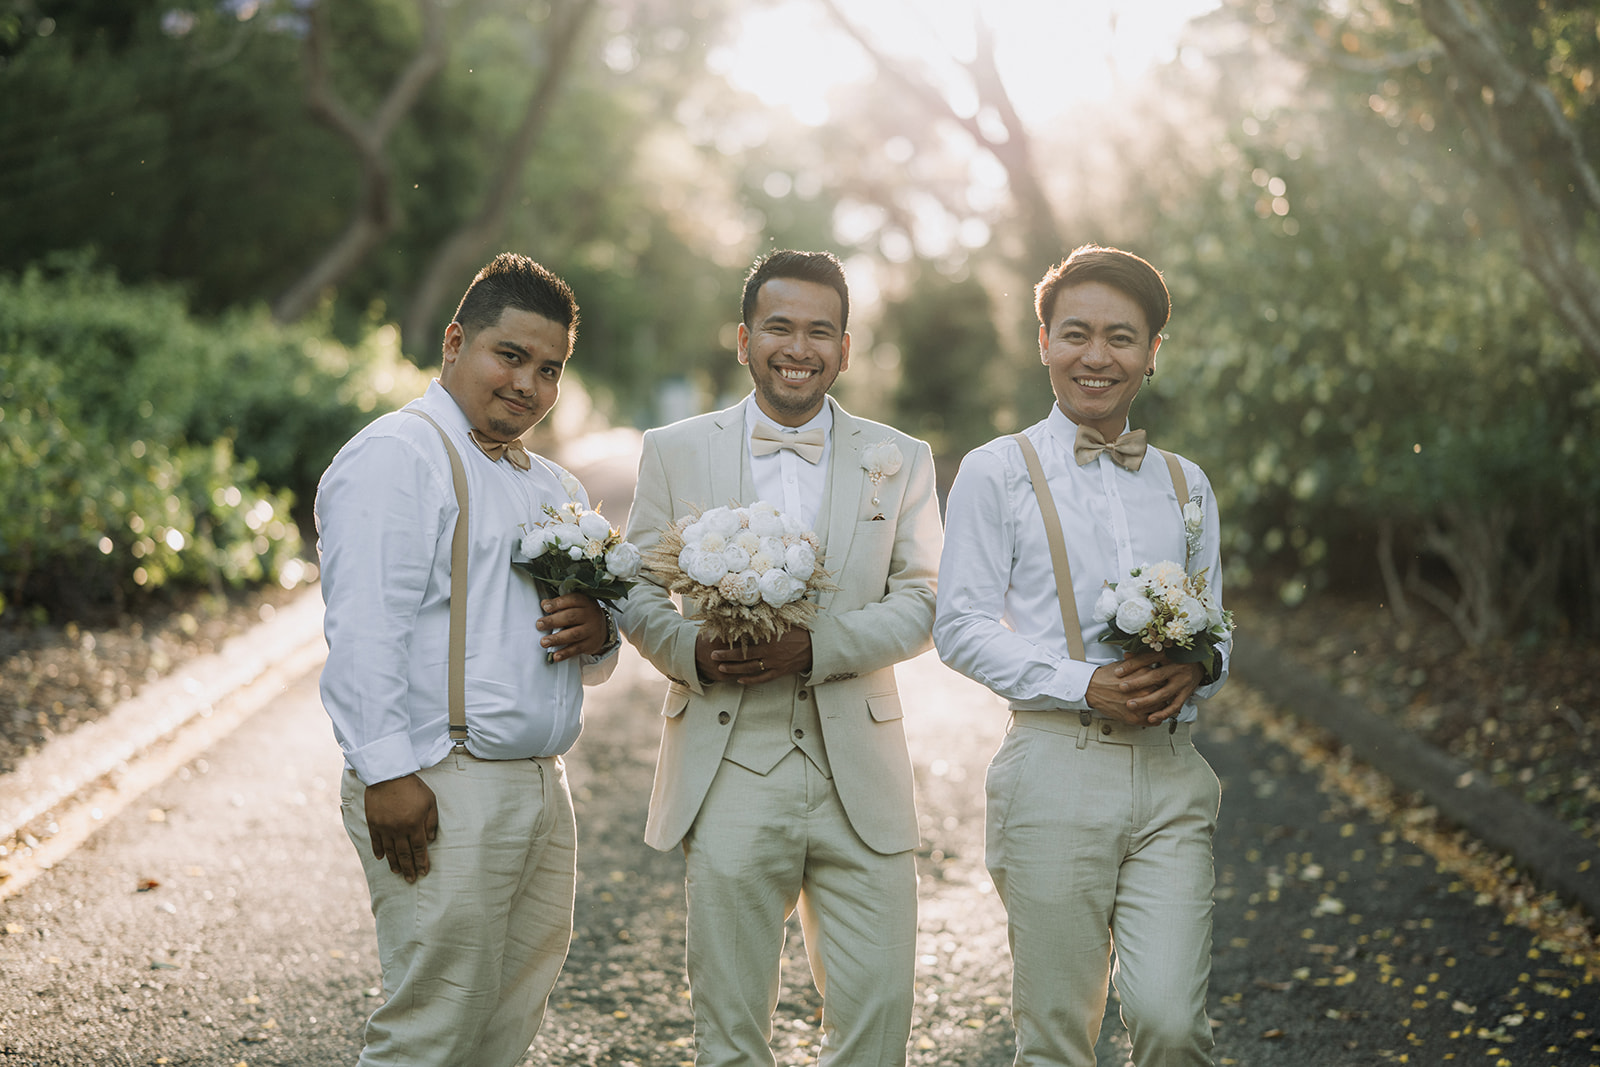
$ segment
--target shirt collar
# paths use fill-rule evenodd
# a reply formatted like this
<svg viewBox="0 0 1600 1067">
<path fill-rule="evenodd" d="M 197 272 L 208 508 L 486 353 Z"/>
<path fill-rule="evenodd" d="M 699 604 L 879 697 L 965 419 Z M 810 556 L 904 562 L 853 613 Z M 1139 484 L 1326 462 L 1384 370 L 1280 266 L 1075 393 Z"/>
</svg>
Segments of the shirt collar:
<svg viewBox="0 0 1600 1067">
<path fill-rule="evenodd" d="M 801 432 L 813 429 L 821 429 L 831 438 L 831 431 L 834 420 L 831 397 L 825 397 L 825 401 L 818 413 L 805 423 L 797 427 L 787 427 L 778 425 L 760 409 L 753 390 L 744 400 L 744 420 L 747 435 L 752 432 L 758 423 L 765 422 L 780 432 Z"/>
</svg>

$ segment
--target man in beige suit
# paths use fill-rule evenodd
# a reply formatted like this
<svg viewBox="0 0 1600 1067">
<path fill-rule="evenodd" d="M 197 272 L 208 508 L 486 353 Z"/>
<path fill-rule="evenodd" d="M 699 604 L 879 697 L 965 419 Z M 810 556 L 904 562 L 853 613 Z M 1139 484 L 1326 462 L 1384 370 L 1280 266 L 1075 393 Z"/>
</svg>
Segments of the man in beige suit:
<svg viewBox="0 0 1600 1067">
<path fill-rule="evenodd" d="M 792 629 L 774 641 L 739 648 L 713 643 L 676 607 L 663 587 L 643 581 L 628 599 L 622 622 L 628 637 L 671 681 L 663 710 L 663 733 L 645 839 L 661 851 L 682 845 L 687 863 L 687 963 L 695 1016 L 698 1067 L 771 1066 L 770 1040 L 786 917 L 798 907 L 811 969 L 824 1000 L 820 1062 L 827 1067 L 886 1067 L 904 1063 L 911 1018 L 916 918 L 915 848 L 919 840 L 912 780 L 893 665 L 929 648 L 941 532 L 929 446 L 887 426 L 852 417 L 826 393 L 849 359 L 848 292 L 840 262 L 830 254 L 782 251 L 760 260 L 746 281 L 737 352 L 754 379 L 754 392 L 737 406 L 646 433 L 628 538 L 648 549 L 668 523 L 710 507 L 767 500 L 817 532 L 836 591 L 822 594 L 811 630 Z"/>
</svg>

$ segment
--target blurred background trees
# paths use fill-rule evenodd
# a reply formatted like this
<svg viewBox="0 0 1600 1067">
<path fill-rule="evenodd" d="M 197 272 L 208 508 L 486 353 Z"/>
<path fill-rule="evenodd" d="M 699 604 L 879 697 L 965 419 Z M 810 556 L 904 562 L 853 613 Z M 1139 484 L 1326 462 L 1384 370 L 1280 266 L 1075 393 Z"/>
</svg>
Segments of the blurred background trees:
<svg viewBox="0 0 1600 1067">
<path fill-rule="evenodd" d="M 641 428 L 712 407 L 748 388 L 731 352 L 741 276 L 771 247 L 829 247 L 848 261 L 855 357 L 840 384 L 846 402 L 932 441 L 945 486 L 968 448 L 1042 418 L 1051 397 L 1036 356 L 1030 287 L 1051 261 L 1090 240 L 1133 249 L 1164 269 L 1176 303 L 1157 378 L 1135 407 L 1135 422 L 1206 467 L 1223 498 L 1229 577 L 1294 602 L 1328 587 L 1374 589 L 1396 612 L 1443 611 L 1469 643 L 1600 630 L 1600 184 L 1595 174 L 1600 37 L 1594 5 L 1576 0 L 1106 0 L 1099 3 L 766 0 L 0 0 L 0 304 L 0 352 L 0 481 L 42 507 L 19 507 L 0 531 L 6 594 L 13 603 L 59 607 L 49 576 L 95 561 L 120 597 L 151 588 L 153 550 L 172 581 L 252 580 L 253 570 L 186 562 L 229 486 L 302 519 L 318 473 L 345 435 L 424 380 L 457 297 L 478 264 L 503 247 L 533 254 L 572 281 L 584 310 L 574 369 L 601 418 Z M 164 525 L 76 469 L 136 433 L 165 451 L 181 519 Z M 259 573 L 275 574 L 279 543 L 270 539 Z M 148 474 L 123 455 L 118 483 Z"/>
</svg>

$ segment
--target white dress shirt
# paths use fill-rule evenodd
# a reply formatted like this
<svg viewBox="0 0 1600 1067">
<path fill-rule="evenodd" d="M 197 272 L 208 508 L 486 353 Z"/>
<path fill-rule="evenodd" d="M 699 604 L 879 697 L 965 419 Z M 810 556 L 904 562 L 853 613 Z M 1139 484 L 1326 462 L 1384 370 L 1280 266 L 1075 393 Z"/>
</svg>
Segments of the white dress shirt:
<svg viewBox="0 0 1600 1067">
<path fill-rule="evenodd" d="M 1080 468 L 1072 457 L 1076 426 L 1053 404 L 1048 417 L 1024 431 L 1035 447 L 1059 512 L 1088 663 L 1070 659 L 1044 524 L 1020 446 L 1008 436 L 990 442 L 965 456 L 948 498 L 933 637 L 942 661 L 1005 698 L 1013 710 L 1086 709 L 1085 696 L 1095 667 L 1123 659 L 1121 648 L 1102 641 L 1107 628 L 1091 614 L 1104 582 L 1120 580 L 1135 564 L 1185 560 L 1185 531 L 1170 471 L 1153 447 L 1137 472 L 1126 471 L 1103 454 Z M 1202 540 L 1189 572 L 1204 571 L 1220 602 L 1220 529 L 1212 488 L 1200 467 L 1180 457 L 1192 498 L 1198 494 L 1204 513 Z M 1222 672 L 1214 682 L 1199 689 L 1178 716 L 1180 722 L 1196 719 L 1196 700 L 1210 698 L 1226 679 L 1231 641 L 1224 646 Z"/>
<path fill-rule="evenodd" d="M 452 537 L 458 512 L 448 455 L 433 425 L 414 415 L 399 411 L 378 418 L 343 447 L 321 479 L 316 502 L 328 658 L 320 680 L 322 697 L 348 764 L 367 785 L 407 775 L 441 761 L 449 751 L 447 682 Z M 541 505 L 567 502 L 558 467 L 534 459 L 526 472 L 487 457 L 469 438 L 470 424 L 447 391 L 436 381 L 409 407 L 426 412 L 446 431 L 461 457 L 468 489 L 469 543 L 465 695 L 469 752 L 492 760 L 563 754 L 580 734 L 582 684 L 604 680 L 616 661 L 582 656 L 549 665 L 539 643 L 540 598 L 533 580 L 509 562 L 526 527 L 545 520 Z"/>
<path fill-rule="evenodd" d="M 807 530 L 814 530 L 826 485 L 828 465 L 832 452 L 833 411 L 830 403 L 826 400 L 817 414 L 799 427 L 778 426 L 761 411 L 752 392 L 745 400 L 745 446 L 757 499 L 777 505 L 784 513 L 796 517 Z M 798 433 L 820 428 L 824 431 L 823 453 L 816 464 L 809 463 L 791 449 L 783 448 L 759 457 L 750 454 L 750 437 L 758 423 L 766 423 L 779 433 Z"/>
</svg>

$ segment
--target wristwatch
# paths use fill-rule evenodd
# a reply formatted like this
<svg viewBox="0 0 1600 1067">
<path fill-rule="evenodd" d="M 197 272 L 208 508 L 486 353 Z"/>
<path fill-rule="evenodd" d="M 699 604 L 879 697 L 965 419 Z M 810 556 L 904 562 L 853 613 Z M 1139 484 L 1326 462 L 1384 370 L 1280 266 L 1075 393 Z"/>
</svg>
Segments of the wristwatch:
<svg viewBox="0 0 1600 1067">
<path fill-rule="evenodd" d="M 600 606 L 605 617 L 607 627 L 605 644 L 591 657 L 597 660 L 610 655 L 620 647 L 621 641 L 621 635 L 613 613 L 603 605 Z"/>
</svg>

